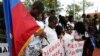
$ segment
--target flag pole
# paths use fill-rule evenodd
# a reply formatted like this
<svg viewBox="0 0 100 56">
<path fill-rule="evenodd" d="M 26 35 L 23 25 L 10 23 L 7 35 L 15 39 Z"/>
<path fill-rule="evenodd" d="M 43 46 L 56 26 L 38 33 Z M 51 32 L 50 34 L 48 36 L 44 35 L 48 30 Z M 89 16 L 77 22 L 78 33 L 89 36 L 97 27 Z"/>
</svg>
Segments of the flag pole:
<svg viewBox="0 0 100 56">
<path fill-rule="evenodd" d="M 10 14 L 11 10 L 9 6 L 10 4 L 9 0 L 3 0 L 3 5 L 4 17 L 5 24 L 6 30 L 6 37 L 8 44 L 8 46 L 9 56 L 12 56 L 12 44 L 10 36 L 11 30 L 11 16 L 10 18 L 11 14 L 11 12 Z"/>
</svg>

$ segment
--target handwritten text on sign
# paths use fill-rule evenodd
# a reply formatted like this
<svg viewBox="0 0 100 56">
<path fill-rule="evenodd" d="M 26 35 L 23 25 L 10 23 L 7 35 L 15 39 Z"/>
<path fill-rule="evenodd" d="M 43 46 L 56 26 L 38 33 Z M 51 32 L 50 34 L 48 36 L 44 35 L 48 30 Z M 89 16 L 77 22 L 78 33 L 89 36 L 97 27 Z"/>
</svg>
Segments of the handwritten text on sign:
<svg viewBox="0 0 100 56">
<path fill-rule="evenodd" d="M 82 56 L 83 49 L 84 41 L 79 41 L 81 42 L 77 41 L 72 41 L 74 42 L 65 42 L 65 50 L 66 56 Z"/>
<path fill-rule="evenodd" d="M 63 40 L 59 40 L 55 42 L 56 43 L 51 44 L 44 48 L 43 48 L 42 52 L 43 50 L 43 56 L 61 56 L 62 54 L 62 52 Z"/>
</svg>

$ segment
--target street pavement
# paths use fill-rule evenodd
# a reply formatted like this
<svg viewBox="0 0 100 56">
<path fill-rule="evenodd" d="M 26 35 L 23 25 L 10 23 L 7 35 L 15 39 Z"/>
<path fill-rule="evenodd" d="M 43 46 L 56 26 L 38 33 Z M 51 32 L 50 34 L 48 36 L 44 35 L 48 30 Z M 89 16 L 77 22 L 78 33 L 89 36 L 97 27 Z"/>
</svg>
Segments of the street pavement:
<svg viewBox="0 0 100 56">
<path fill-rule="evenodd" d="M 100 56 L 100 48 L 95 48 L 93 55 L 94 56 Z"/>
</svg>

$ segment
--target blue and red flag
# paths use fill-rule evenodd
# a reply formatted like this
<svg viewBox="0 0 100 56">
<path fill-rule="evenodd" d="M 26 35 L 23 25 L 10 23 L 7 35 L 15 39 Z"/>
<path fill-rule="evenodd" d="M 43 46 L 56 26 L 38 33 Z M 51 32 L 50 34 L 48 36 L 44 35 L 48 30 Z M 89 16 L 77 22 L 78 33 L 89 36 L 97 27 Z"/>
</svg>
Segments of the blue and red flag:
<svg viewBox="0 0 100 56">
<path fill-rule="evenodd" d="M 28 44 L 30 40 L 31 35 L 33 34 L 41 28 L 37 25 L 37 24 L 35 20 L 30 14 L 23 4 L 18 0 L 3 0 L 4 14 L 6 29 L 6 33 L 7 39 L 9 46 L 8 44 L 10 53 L 11 56 L 20 56 L 21 55 L 23 50 Z M 10 37 L 10 36 L 10 32 L 12 35 L 12 43 Z"/>
</svg>

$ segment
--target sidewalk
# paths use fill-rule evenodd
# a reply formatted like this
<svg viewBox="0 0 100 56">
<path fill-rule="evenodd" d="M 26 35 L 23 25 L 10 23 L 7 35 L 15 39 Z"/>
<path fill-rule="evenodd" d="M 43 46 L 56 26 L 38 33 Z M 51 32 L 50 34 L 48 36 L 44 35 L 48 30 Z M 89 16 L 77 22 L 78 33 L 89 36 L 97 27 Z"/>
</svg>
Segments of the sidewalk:
<svg viewBox="0 0 100 56">
<path fill-rule="evenodd" d="M 100 49 L 96 48 L 95 49 L 93 55 L 94 56 L 100 56 Z"/>
</svg>

